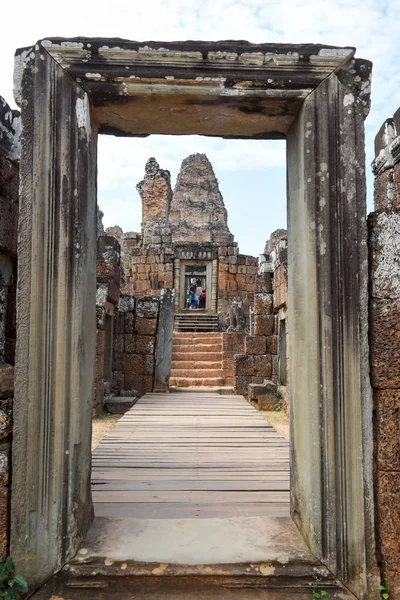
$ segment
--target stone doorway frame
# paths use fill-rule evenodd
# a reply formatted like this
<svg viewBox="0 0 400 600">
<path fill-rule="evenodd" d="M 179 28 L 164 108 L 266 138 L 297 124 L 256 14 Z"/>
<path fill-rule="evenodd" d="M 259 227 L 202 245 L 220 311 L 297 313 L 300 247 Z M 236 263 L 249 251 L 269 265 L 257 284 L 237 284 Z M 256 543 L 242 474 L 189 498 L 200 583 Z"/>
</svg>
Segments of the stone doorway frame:
<svg viewBox="0 0 400 600">
<path fill-rule="evenodd" d="M 292 420 L 291 462 L 292 516 L 313 553 L 359 598 L 367 598 L 376 574 L 372 490 L 372 410 L 368 363 L 367 320 L 367 268 L 364 133 L 364 121 L 369 109 L 370 62 L 354 58 L 354 48 L 308 45 L 250 44 L 246 42 L 133 42 L 117 39 L 53 38 L 16 52 L 16 98 L 22 112 L 22 136 L 19 241 L 18 325 L 11 518 L 11 551 L 19 571 L 25 574 L 33 586 L 42 583 L 75 554 L 93 516 L 90 488 L 90 438 L 95 349 L 96 145 L 98 132 L 119 135 L 180 134 L 194 133 L 228 138 L 287 139 L 290 357 L 290 385 Z"/>
<path fill-rule="evenodd" d="M 180 259 L 179 289 L 178 298 L 178 310 L 181 311 L 186 306 L 185 297 L 186 299 L 185 284 L 185 273 L 187 265 L 204 264 L 206 267 L 206 284 L 209 290 L 209 295 L 207 292 L 206 307 L 206 313 L 216 313 L 217 308 L 216 306 L 217 302 L 216 289 L 213 289 L 212 283 L 213 279 L 213 271 L 215 268 L 214 261 L 211 259 L 202 260 L 192 259 Z"/>
</svg>

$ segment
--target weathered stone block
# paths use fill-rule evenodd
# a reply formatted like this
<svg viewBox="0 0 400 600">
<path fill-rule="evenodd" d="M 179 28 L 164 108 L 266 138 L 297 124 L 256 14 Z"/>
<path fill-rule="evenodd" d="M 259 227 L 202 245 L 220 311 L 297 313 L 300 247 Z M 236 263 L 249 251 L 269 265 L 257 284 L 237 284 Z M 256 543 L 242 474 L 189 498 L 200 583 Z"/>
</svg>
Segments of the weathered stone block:
<svg viewBox="0 0 400 600">
<path fill-rule="evenodd" d="M 384 121 L 375 137 L 374 141 L 374 145 L 375 157 L 379 155 L 381 151 L 387 148 L 392 141 L 396 135 L 396 131 L 395 124 L 393 118 L 389 118 Z"/>
<path fill-rule="evenodd" d="M 0 486 L 0 562 L 4 562 L 8 554 L 9 532 L 9 498 L 10 494 L 8 489 Z"/>
<path fill-rule="evenodd" d="M 115 334 L 113 337 L 113 352 L 117 352 L 122 353 L 124 352 L 124 345 L 125 335 L 123 334 Z"/>
<path fill-rule="evenodd" d="M 400 249 L 400 211 L 372 213 L 369 217 L 369 246 L 371 290 L 373 298 L 392 299 L 400 299 L 400 263 L 399 259 Z"/>
<path fill-rule="evenodd" d="M 237 354 L 244 354 L 244 348 L 246 333 L 228 332 L 224 332 L 222 337 L 223 343 L 223 349 L 224 353 L 229 352 L 233 352 Z"/>
<path fill-rule="evenodd" d="M 261 376 L 264 378 L 270 378 L 272 374 L 272 359 L 271 355 L 254 355 L 254 374 L 257 376 Z"/>
<path fill-rule="evenodd" d="M 123 334 L 125 330 L 124 327 L 124 314 L 117 311 L 114 318 L 114 334 Z"/>
<path fill-rule="evenodd" d="M 158 317 L 159 299 L 157 298 L 142 298 L 137 301 L 136 310 L 136 316 L 139 317 L 149 319 L 154 319 Z"/>
<path fill-rule="evenodd" d="M 371 379 L 373 387 L 385 389 L 392 388 L 400 388 L 400 302 L 395 300 L 373 300 L 370 304 L 370 365 Z"/>
<path fill-rule="evenodd" d="M 234 371 L 235 375 L 240 376 L 252 376 L 254 373 L 254 357 L 251 355 L 236 355 L 234 358 Z"/>
<path fill-rule="evenodd" d="M 393 191 L 392 208 L 398 210 L 400 207 L 400 162 L 399 162 L 394 165 L 393 172 Z"/>
<path fill-rule="evenodd" d="M 125 372 L 124 375 L 124 386 L 127 388 L 131 389 L 136 389 L 140 391 L 143 391 L 143 375 L 142 373 L 132 372 Z"/>
<path fill-rule="evenodd" d="M 255 315 L 254 320 L 254 331 L 255 335 L 269 336 L 273 334 L 274 326 L 274 317 L 271 315 Z"/>
<path fill-rule="evenodd" d="M 219 257 L 223 257 L 227 256 L 227 248 L 223 246 L 220 246 L 218 249 L 218 253 Z"/>
<path fill-rule="evenodd" d="M 140 335 L 155 335 L 157 328 L 157 319 L 153 318 L 149 319 L 150 318 L 143 318 L 137 317 L 135 321 L 135 326 L 136 332 Z"/>
<path fill-rule="evenodd" d="M 278 336 L 273 334 L 274 335 L 267 336 L 266 339 L 267 353 L 270 354 L 277 354 L 278 344 Z"/>
<path fill-rule="evenodd" d="M 95 368 L 95 381 L 97 382 L 101 379 L 103 378 L 104 362 L 104 355 L 96 355 Z"/>
<path fill-rule="evenodd" d="M 155 343 L 155 338 L 152 336 L 144 336 L 138 335 L 136 338 L 136 353 L 143 355 L 154 355 Z"/>
<path fill-rule="evenodd" d="M 400 470 L 395 472 L 378 472 L 377 491 L 377 518 L 378 534 L 380 541 L 380 547 L 383 560 L 386 565 L 388 578 L 391 586 L 391 597 L 397 598 L 400 591 L 400 546 L 399 542 L 400 530 L 400 523 L 398 517 L 400 513 Z"/>
<path fill-rule="evenodd" d="M 139 397 L 114 396 L 113 398 L 107 399 L 105 403 L 105 407 L 106 411 L 112 414 L 123 414 L 129 410 L 137 401 Z"/>
<path fill-rule="evenodd" d="M 4 364 L 0 364 L 0 398 L 8 398 L 13 397 L 14 393 L 14 368 L 12 365 Z"/>
<path fill-rule="evenodd" d="M 231 280 L 229 281 L 228 282 L 228 291 L 234 292 L 237 291 L 238 287 L 238 285 L 236 281 L 235 280 Z"/>
<path fill-rule="evenodd" d="M 0 487 L 2 486 L 7 487 L 10 482 L 10 470 L 11 448 L 11 443 L 2 443 L 0 446 Z"/>
<path fill-rule="evenodd" d="M 124 384 L 124 374 L 122 368 L 120 369 L 122 370 L 114 371 L 113 370 L 112 379 L 112 384 L 111 389 L 114 394 L 116 394 L 120 393 L 120 391 L 124 389 L 125 385 Z"/>
<path fill-rule="evenodd" d="M 142 388 L 144 392 L 152 392 L 153 390 L 153 376 L 151 375 L 144 375 L 143 377 L 143 381 Z"/>
<path fill-rule="evenodd" d="M 266 354 L 266 337 L 258 335 L 256 336 L 252 336 L 246 335 L 245 340 L 245 354 L 264 355 Z"/>
<path fill-rule="evenodd" d="M 248 387 L 252 380 L 251 376 L 238 375 L 240 376 L 234 376 L 234 391 L 236 394 L 240 394 L 246 396 L 247 396 L 248 392 Z"/>
<path fill-rule="evenodd" d="M 96 333 L 96 354 L 98 355 L 102 355 L 104 354 L 105 342 L 105 330 L 98 329 Z"/>
<path fill-rule="evenodd" d="M 124 352 L 128 354 L 132 354 L 135 353 L 136 349 L 136 335 L 134 334 L 125 334 L 124 339 Z"/>
<path fill-rule="evenodd" d="M 277 400 L 277 385 L 270 381 L 265 381 L 261 384 L 257 384 L 251 383 L 249 386 L 249 398 L 252 400 L 257 401 L 258 409 L 261 410 L 273 410 L 275 404 Z"/>
<path fill-rule="evenodd" d="M 9 412 L 4 410 L 0 408 L 0 442 L 5 441 L 12 431 L 12 416 Z"/>
<path fill-rule="evenodd" d="M 273 310 L 273 295 L 268 293 L 263 294 L 261 293 L 255 293 L 254 298 L 254 315 L 268 315 L 272 314 Z"/>
<path fill-rule="evenodd" d="M 143 374 L 144 364 L 144 359 L 143 355 L 139 354 L 124 354 L 124 368 L 123 370 L 125 377 L 128 373 Z M 135 386 L 128 385 L 125 380 L 125 388 L 130 388 Z"/>
<path fill-rule="evenodd" d="M 400 462 L 400 390 L 387 389 L 383 390 L 374 390 L 375 420 L 374 418 L 375 440 L 375 444 L 377 461 L 377 465 L 380 470 L 399 470 Z"/>
<path fill-rule="evenodd" d="M 265 377 L 266 376 L 267 366 L 267 359 L 266 355 L 254 355 L 254 375 L 259 376 Z"/>
<path fill-rule="evenodd" d="M 273 289 L 272 288 L 272 274 L 267 272 L 263 273 L 257 275 L 255 282 L 255 293 L 268 294 L 272 293 Z"/>
<path fill-rule="evenodd" d="M 124 329 L 125 333 L 132 334 L 134 333 L 134 316 L 133 312 L 127 312 L 126 314 L 125 312 L 124 325 Z"/>
<path fill-rule="evenodd" d="M 135 300 L 133 296 L 131 295 L 125 294 L 121 294 L 118 305 L 118 309 L 119 313 L 123 314 L 133 312 L 135 307 Z"/>
</svg>

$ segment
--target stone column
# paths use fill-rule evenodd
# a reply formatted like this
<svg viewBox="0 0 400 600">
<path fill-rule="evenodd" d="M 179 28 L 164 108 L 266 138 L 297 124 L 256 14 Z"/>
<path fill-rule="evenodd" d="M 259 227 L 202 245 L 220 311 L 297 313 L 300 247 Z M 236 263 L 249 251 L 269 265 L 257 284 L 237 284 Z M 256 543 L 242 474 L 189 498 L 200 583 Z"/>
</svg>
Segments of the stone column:
<svg viewBox="0 0 400 600">
<path fill-rule="evenodd" d="M 352 61 L 351 70 L 327 77 L 305 100 L 299 115 L 288 135 L 288 260 L 290 372 L 291 434 L 291 474 L 292 516 L 313 552 L 359 598 L 364 598 L 377 572 L 374 557 L 372 470 L 371 392 L 369 383 L 367 321 L 367 250 L 364 136 L 364 121 L 368 98 L 356 89 L 354 73 L 359 76 L 361 90 L 368 89 L 369 64 L 363 61 Z"/>
<path fill-rule="evenodd" d="M 211 295 L 210 310 L 213 314 L 217 312 L 217 295 L 218 289 L 217 291 L 218 281 L 218 260 L 214 259 L 212 262 L 212 266 L 211 287 Z"/>
<path fill-rule="evenodd" d="M 16 96 L 22 111 L 22 136 L 20 182 L 18 305 L 18 329 L 16 355 L 12 498 L 11 503 L 11 554 L 16 564 L 16 571 L 26 577 L 32 590 L 47 579 L 75 554 L 91 522 L 93 515 L 90 488 L 91 456 L 91 417 L 95 362 L 96 216 L 96 148 L 91 128 L 88 96 L 74 81 L 40 46 L 19 53 L 16 59 L 16 76 L 22 76 Z"/>
<path fill-rule="evenodd" d="M 179 310 L 180 296 L 180 259 L 174 259 L 174 278 L 175 300 L 175 304 L 176 310 Z"/>
<path fill-rule="evenodd" d="M 157 327 L 157 339 L 155 364 L 154 391 L 168 391 L 172 357 L 172 343 L 174 323 L 174 290 L 166 289 L 162 289 L 160 299 L 160 306 Z"/>
</svg>

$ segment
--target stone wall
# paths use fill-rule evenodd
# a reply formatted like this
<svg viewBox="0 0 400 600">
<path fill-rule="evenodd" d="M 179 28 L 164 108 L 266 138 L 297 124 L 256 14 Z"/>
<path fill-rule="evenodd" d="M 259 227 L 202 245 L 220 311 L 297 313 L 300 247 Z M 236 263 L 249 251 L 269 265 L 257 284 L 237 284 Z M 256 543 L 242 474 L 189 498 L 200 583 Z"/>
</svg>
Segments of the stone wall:
<svg viewBox="0 0 400 600">
<path fill-rule="evenodd" d="M 382 571 L 386 572 L 390 587 L 390 598 L 400 597 L 400 384 L 400 177 L 400 108 L 392 118 L 384 122 L 375 140 L 375 157 L 372 166 L 375 177 L 374 192 L 374 212 L 369 215 L 369 242 L 370 300 L 369 310 L 370 328 L 370 364 L 374 403 L 375 477 L 376 522 L 379 557 L 382 565 Z"/>
<path fill-rule="evenodd" d="M 244 347 L 242 352 L 233 357 L 233 378 L 235 391 L 246 396 L 255 401 L 260 409 L 272 410 L 278 401 L 287 413 L 289 409 L 288 396 L 288 366 L 289 362 L 288 351 L 287 302 L 287 230 L 277 230 L 272 234 L 265 247 L 264 252 L 260 257 L 259 265 L 255 277 L 253 316 L 254 323 L 252 335 L 245 335 L 244 340 Z"/>
<path fill-rule="evenodd" d="M 260 269 L 255 278 L 254 307 L 254 335 L 245 335 L 244 354 L 239 354 L 234 357 L 234 388 L 236 393 L 244 395 L 258 402 L 261 409 L 272 409 L 277 397 L 277 384 L 276 328 L 278 320 L 273 316 L 272 273 L 264 269 L 262 263 Z M 267 395 L 264 393 L 263 386 L 268 383 Z M 273 397 L 270 395 L 273 388 Z"/>
<path fill-rule="evenodd" d="M 154 383 L 156 342 L 160 297 L 147 297 L 136 299 L 130 295 L 123 294 L 120 298 L 115 318 L 113 349 L 113 361 L 112 394 L 119 395 L 122 391 L 133 390 L 143 393 L 152 391 Z"/>
<path fill-rule="evenodd" d="M 237 244 L 233 243 L 232 245 L 219 247 L 218 252 L 219 256 L 218 277 L 218 312 L 220 316 L 220 322 L 223 328 L 229 326 L 229 313 L 232 302 L 239 301 L 243 312 L 244 324 L 248 326 L 250 308 L 254 303 L 255 280 L 258 270 L 258 259 L 251 256 L 239 254 Z"/>
<path fill-rule="evenodd" d="M 276 369 L 276 382 L 274 374 L 274 381 L 278 386 L 277 394 L 284 411 L 289 413 L 289 337 L 288 314 L 288 282 L 287 259 L 287 231 L 283 229 L 279 229 L 272 233 L 266 245 L 264 253 L 265 262 L 262 267 L 269 269 L 273 275 L 273 312 L 275 316 L 275 338 L 274 342 L 276 346 L 273 353 L 274 357 L 274 372 Z"/>
<path fill-rule="evenodd" d="M 223 332 L 222 337 L 222 362 L 224 382 L 225 386 L 234 386 L 235 366 L 235 355 L 243 355 L 245 348 L 245 342 L 246 334 L 239 332 Z"/>
<path fill-rule="evenodd" d="M 11 484 L 11 452 L 13 420 L 12 416 L 14 389 L 14 365 L 16 330 L 16 307 L 17 247 L 18 212 L 19 158 L 19 114 L 11 109 L 0 96 L 0 562 L 4 561 L 8 553 L 9 543 L 9 508 Z"/>
</svg>

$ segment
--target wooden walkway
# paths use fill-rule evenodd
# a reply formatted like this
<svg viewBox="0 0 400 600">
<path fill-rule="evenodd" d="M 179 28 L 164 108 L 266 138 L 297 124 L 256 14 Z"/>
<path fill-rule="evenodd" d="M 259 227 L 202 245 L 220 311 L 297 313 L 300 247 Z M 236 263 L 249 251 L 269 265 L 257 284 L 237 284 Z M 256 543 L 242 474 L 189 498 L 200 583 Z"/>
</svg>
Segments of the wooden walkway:
<svg viewBox="0 0 400 600">
<path fill-rule="evenodd" d="M 93 453 L 92 489 L 96 516 L 113 518 L 134 517 L 143 519 L 275 516 L 289 516 L 289 445 L 242 396 L 222 396 L 214 392 L 201 391 L 197 393 L 181 392 L 166 394 L 147 394 L 121 418 Z"/>
</svg>

